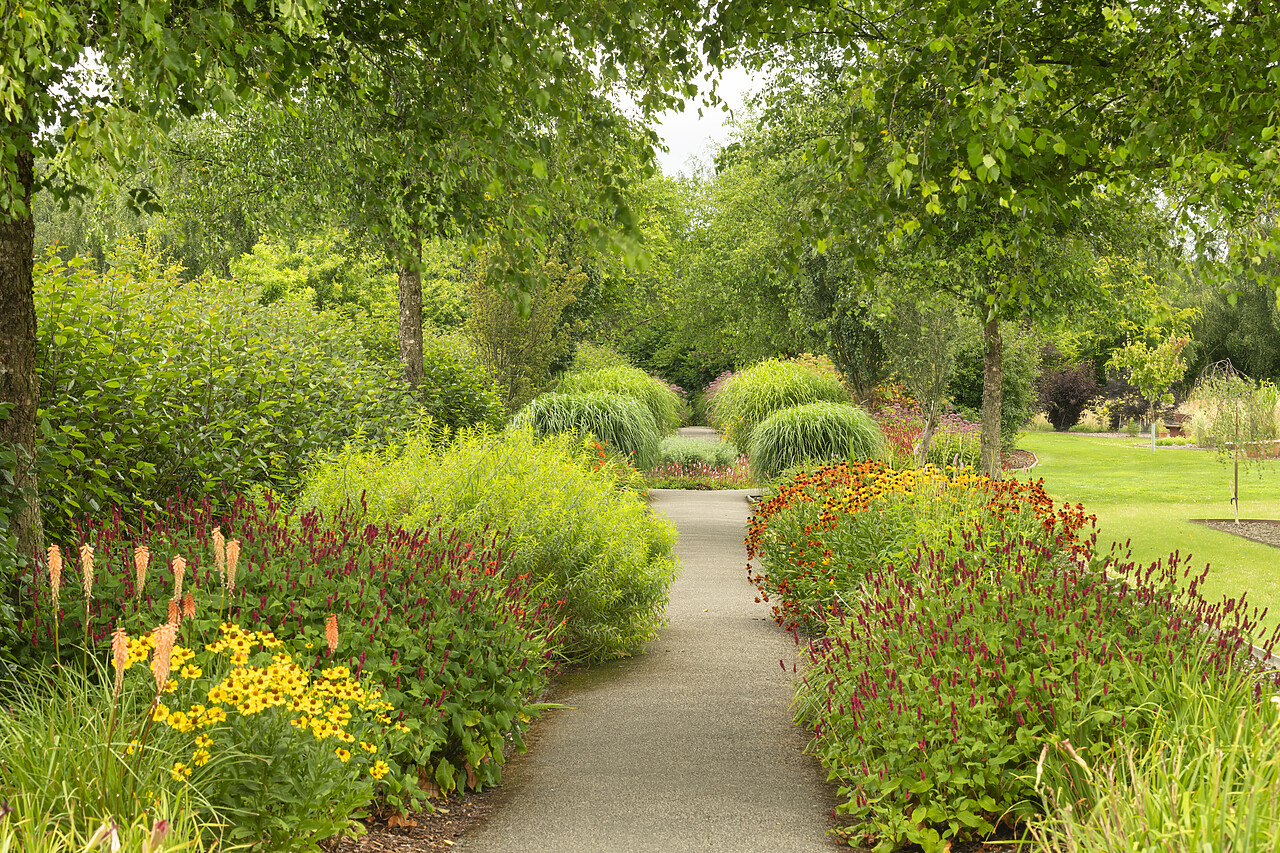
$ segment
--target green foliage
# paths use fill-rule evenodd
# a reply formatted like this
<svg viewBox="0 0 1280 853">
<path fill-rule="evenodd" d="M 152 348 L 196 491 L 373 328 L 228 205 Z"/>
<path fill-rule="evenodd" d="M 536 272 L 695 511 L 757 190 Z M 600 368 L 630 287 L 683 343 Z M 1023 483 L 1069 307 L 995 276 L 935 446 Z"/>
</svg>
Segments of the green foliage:
<svg viewBox="0 0 1280 853">
<path fill-rule="evenodd" d="M 709 441 L 679 436 L 669 436 L 661 440 L 658 449 L 657 465 L 689 465 L 698 464 L 720 468 L 727 467 L 735 463 L 740 455 L 739 449 L 731 443 L 723 440 Z"/>
<path fill-rule="evenodd" d="M 290 296 L 313 302 L 317 310 L 338 306 L 369 311 L 375 303 L 386 302 L 395 289 L 395 272 L 383 254 L 371 252 L 353 243 L 347 233 L 337 229 L 326 229 L 289 241 L 276 241 L 269 238 L 260 239 L 250 252 L 230 263 L 230 270 L 237 279 L 249 283 L 260 292 L 263 305 Z"/>
<path fill-rule="evenodd" d="M 635 367 L 626 356 L 612 347 L 587 341 L 581 341 L 577 345 L 573 361 L 570 367 L 570 373 L 588 373 L 608 368 L 623 367 Z"/>
<path fill-rule="evenodd" d="M 1035 414 L 1038 403 L 1035 382 L 1040 373 L 1040 341 L 1034 333 L 1012 323 L 1001 323 L 1001 333 L 1004 343 L 1002 366 L 1002 396 L 1000 426 L 1002 448 L 1013 448 L 1020 432 Z M 955 372 L 948 389 L 956 408 L 970 420 L 981 421 L 982 403 L 984 343 L 981 327 L 976 321 L 970 320 L 959 323 L 955 353 Z"/>
<path fill-rule="evenodd" d="M 572 330 L 563 320 L 565 309 L 575 300 L 588 280 L 581 268 L 571 268 L 555 260 L 548 260 L 543 267 L 548 283 L 531 299 L 524 312 L 504 295 L 497 292 L 486 279 L 485 264 L 478 265 L 481 272 L 471 284 L 471 310 L 465 329 L 475 353 L 499 385 L 503 402 L 509 411 L 517 410 L 546 388 L 551 380 L 553 366 L 570 354 Z"/>
<path fill-rule="evenodd" d="M 796 465 L 834 461 L 852 461 L 883 458 L 887 450 L 885 439 L 878 425 L 864 409 L 847 403 L 819 401 L 776 410 L 752 430 L 748 453 L 754 469 L 763 477 L 770 477 Z"/>
<path fill-rule="evenodd" d="M 154 680 L 146 692 L 132 687 L 115 699 L 111 675 L 103 666 L 88 674 L 71 667 L 27 667 L 20 681 L 6 681 L 2 686 L 6 699 L 6 712 L 0 715 L 0 749 L 6 758 L 0 765 L 0 789 L 11 813 L 0 818 L 0 850 L 27 853 L 80 853 L 103 824 L 115 822 L 123 851 L 141 853 L 157 821 L 167 821 L 170 829 L 164 850 L 198 849 L 202 831 L 216 839 L 216 815 L 210 815 L 207 801 L 171 776 L 170 770 L 184 740 L 175 732 L 157 728 L 149 748 L 128 756 L 123 749 L 128 742 L 116 717 L 126 715 L 135 720 L 146 715 L 155 693 Z M 205 822 L 195 815 L 203 809 Z"/>
<path fill-rule="evenodd" d="M 1136 386 L 1150 407 L 1153 450 L 1157 429 L 1157 416 L 1160 405 L 1170 405 L 1174 399 L 1168 388 L 1185 374 L 1186 364 L 1180 355 L 1190 341 L 1189 337 L 1171 335 L 1153 347 L 1148 347 L 1145 341 L 1131 341 L 1124 347 L 1114 352 L 1108 364 L 1112 369 L 1125 372 L 1130 382 Z"/>
<path fill-rule="evenodd" d="M 734 375 L 718 390 L 710 404 L 710 413 L 723 428 L 727 439 L 740 447 L 748 447 L 754 428 L 776 411 L 793 406 L 820 401 L 848 403 L 849 395 L 839 380 L 818 370 L 794 362 L 768 359 Z"/>
<path fill-rule="evenodd" d="M 500 395 L 500 390 L 462 338 L 452 335 L 424 337 L 423 358 L 423 385 L 419 388 L 418 403 L 420 412 L 439 426 L 453 430 L 474 426 L 499 428 L 507 416 Z"/>
<path fill-rule="evenodd" d="M 436 448 L 426 435 L 410 435 L 403 445 L 385 452 L 351 450 L 317 468 L 308 479 L 300 505 L 333 508 L 358 500 L 366 507 L 368 521 L 402 523 L 409 527 L 447 524 L 464 534 L 481 535 L 481 531 L 510 531 L 506 547 L 508 573 L 529 574 L 540 595 L 563 602 L 556 617 L 565 619 L 561 639 L 565 655 L 576 660 L 600 660 L 636 653 L 661 625 L 669 586 L 675 575 L 674 529 L 650 516 L 640 495 L 618 489 L 617 463 L 602 459 L 575 434 L 536 438 L 530 429 L 511 429 L 497 436 L 465 431 L 447 448 Z"/>
<path fill-rule="evenodd" d="M 634 397 L 606 390 L 597 390 L 577 393 L 551 393 L 535 398 L 512 419 L 512 426 L 518 429 L 528 427 L 539 437 L 567 433 L 600 441 L 610 450 L 623 456 L 638 470 L 646 470 L 654 464 L 657 453 L 659 434 L 650 411 Z"/>
<path fill-rule="evenodd" d="M 1233 478 L 1231 498 L 1237 521 L 1239 517 L 1239 466 L 1242 458 L 1249 464 L 1251 456 L 1260 469 L 1264 449 L 1280 432 L 1280 391 L 1273 383 L 1267 382 L 1256 384 L 1227 363 L 1214 365 L 1197 381 L 1190 404 L 1194 408 L 1193 429 L 1198 444 L 1216 447 L 1220 460 L 1233 462 Z M 1153 423 L 1153 442 L 1156 428 Z"/>
<path fill-rule="evenodd" d="M 118 505 L 127 511 L 166 500 L 172 494 L 220 496 L 255 483 L 287 488 L 316 453 L 336 447 L 361 427 L 375 440 L 413 421 L 417 413 L 408 392 L 392 371 L 369 360 L 348 322 L 292 301 L 260 306 L 256 291 L 241 291 L 223 282 L 176 283 L 155 265 L 141 264 L 132 274 L 115 269 L 99 276 L 77 259 L 66 264 L 50 256 L 37 265 L 41 398 L 39 454 L 46 525 L 55 538 L 66 535 L 72 518 Z"/>
<path fill-rule="evenodd" d="M 557 390 L 569 394 L 597 391 L 608 391 L 631 397 L 644 405 L 651 414 L 659 432 L 664 435 L 679 427 L 683 419 L 684 403 L 670 388 L 660 381 L 636 368 L 619 366 L 584 372 L 577 372 L 566 375 L 562 380 Z"/>
<path fill-rule="evenodd" d="M 1061 743 L 1052 743 L 1036 787 L 1050 807 L 1044 820 L 1034 825 L 1035 853 L 1128 853 L 1135 850 L 1267 850 L 1280 848 L 1280 802 L 1273 794 L 1280 782 L 1280 733 L 1275 726 L 1276 704 L 1274 685 L 1259 686 L 1256 680 L 1234 675 L 1223 679 L 1200 667 L 1162 668 L 1156 673 L 1135 665 L 1125 676 L 1153 699 L 1129 710 L 1144 735 L 1119 740 L 1089 764 L 1078 760 Z"/>
</svg>

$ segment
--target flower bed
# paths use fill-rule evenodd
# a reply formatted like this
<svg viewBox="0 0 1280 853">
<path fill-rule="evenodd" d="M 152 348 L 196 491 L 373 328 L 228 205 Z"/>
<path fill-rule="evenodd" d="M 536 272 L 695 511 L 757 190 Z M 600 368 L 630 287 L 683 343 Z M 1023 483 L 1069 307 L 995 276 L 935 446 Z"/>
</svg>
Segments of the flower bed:
<svg viewBox="0 0 1280 853">
<path fill-rule="evenodd" d="M 1097 764 L 1113 756 L 1116 742 L 1148 738 L 1152 716 L 1140 710 L 1177 689 L 1168 672 L 1188 672 L 1223 681 L 1239 673 L 1260 618 L 1241 599 L 1210 604 L 1198 593 L 1202 581 L 1178 557 L 1146 567 L 1093 552 L 1094 536 L 1082 536 L 1092 520 L 1079 505 L 1055 509 L 1039 483 L 996 483 L 968 472 L 904 471 L 869 465 L 819 467 L 783 484 L 751 521 L 748 550 L 764 564 L 752 578 L 782 623 L 814 633 L 796 703 L 797 720 L 813 730 L 812 748 L 840 787 L 841 811 L 858 819 L 849 840 L 885 852 L 911 842 L 941 852 L 954 840 L 981 839 L 1002 826 L 1023 827 L 1046 810 L 1037 781 L 1046 761 Z"/>
</svg>

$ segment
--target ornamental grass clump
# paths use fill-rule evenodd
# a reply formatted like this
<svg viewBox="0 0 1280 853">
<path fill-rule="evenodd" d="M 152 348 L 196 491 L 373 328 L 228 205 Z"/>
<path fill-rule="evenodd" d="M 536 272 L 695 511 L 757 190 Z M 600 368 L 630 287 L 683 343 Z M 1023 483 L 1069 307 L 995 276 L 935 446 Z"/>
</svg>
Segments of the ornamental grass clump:
<svg viewBox="0 0 1280 853">
<path fill-rule="evenodd" d="M 726 438 L 740 447 L 747 448 L 756 427 L 777 410 L 819 401 L 850 403 L 848 392 L 838 378 L 813 366 L 791 361 L 768 359 L 732 376 L 719 390 L 709 404 L 709 412 L 725 433 Z"/>
<path fill-rule="evenodd" d="M 669 436 L 662 440 L 658 449 L 657 466 L 677 464 L 685 465 L 700 464 L 715 468 L 723 468 L 733 465 L 741 455 L 739 449 L 731 443 L 723 440 L 710 441 L 680 436 Z"/>
<path fill-rule="evenodd" d="M 531 428 L 536 435 L 547 436 L 569 433 L 598 440 L 610 450 L 628 459 L 639 470 L 646 470 L 654 464 L 660 435 L 657 424 L 649 410 L 635 398 L 608 390 L 597 390 L 577 393 L 554 393 L 541 395 L 530 402 L 511 421 L 514 429 Z"/>
<path fill-rule="evenodd" d="M 820 401 L 777 410 L 763 420 L 752 432 L 748 451 L 754 470 L 767 479 L 797 465 L 835 461 L 856 461 L 882 458 L 886 452 L 886 441 L 877 424 L 865 410 L 851 404 Z"/>
<path fill-rule="evenodd" d="M 652 416 L 660 435 L 668 434 L 680 426 L 686 415 L 686 406 L 684 400 L 671 386 L 637 368 L 625 366 L 613 366 L 587 372 L 571 373 L 563 377 L 557 390 L 562 393 L 579 394 L 597 391 L 606 391 L 619 394 L 635 399 L 646 407 Z"/>
<path fill-rule="evenodd" d="M 426 436 L 410 435 L 401 446 L 385 451 L 350 451 L 311 472 L 300 500 L 302 506 L 318 506 L 328 514 L 352 501 L 361 501 L 365 523 L 434 529 L 442 526 L 476 538 L 494 530 L 505 534 L 503 567 L 508 574 L 526 578 L 532 587 L 555 604 L 557 651 L 569 659 L 585 661 L 614 658 L 638 652 L 663 623 L 668 590 L 676 572 L 675 531 L 669 524 L 650 515 L 642 497 L 630 488 L 620 488 L 618 474 L 598 451 L 597 443 L 569 433 L 538 438 L 530 429 L 511 428 L 498 435 L 477 431 L 461 431 L 447 448 L 433 445 Z"/>
<path fill-rule="evenodd" d="M 169 620 L 174 588 L 166 573 L 150 573 L 136 589 L 135 543 L 145 543 L 152 558 L 164 564 L 185 555 L 183 604 L 173 609 L 177 645 L 193 646 L 226 621 L 258 633 L 270 631 L 303 669 L 346 666 L 355 678 L 368 679 L 394 707 L 394 720 L 409 728 L 409 737 L 382 755 L 392 771 L 377 784 L 377 797 L 398 808 L 421 796 L 416 782 L 420 776 L 442 792 L 497 784 L 508 741 L 522 749 L 522 734 L 557 657 L 558 617 L 528 577 L 511 570 L 496 539 L 435 525 L 430 533 L 357 521 L 351 512 L 292 514 L 269 498 L 264 506 L 239 498 L 228 511 L 215 513 L 208 504 L 174 501 L 154 517 L 142 513 L 127 524 L 118 514 L 105 524 L 82 528 L 82 537 L 95 543 L 98 583 L 84 620 L 81 602 L 64 589 L 57 620 L 43 579 L 28 571 L 20 580 L 29 604 L 20 629 L 28 642 L 14 650 L 22 661 L 72 661 L 75 645 L 104 650 L 114 629 L 124 627 L 134 638 Z M 225 583 L 220 575 L 213 528 L 225 536 Z M 344 627 L 331 651 L 324 626 L 331 614 Z M 60 624 L 62 645 L 55 644 L 53 624 Z"/>
<path fill-rule="evenodd" d="M 1087 559 L 1054 550 L 1031 536 L 1009 536 L 998 549 L 979 549 L 961 532 L 951 550 L 922 546 L 906 566 L 887 564 L 867 572 L 859 598 L 836 610 L 826 636 L 809 645 L 810 661 L 797 694 L 797 719 L 815 733 L 811 746 L 840 787 L 841 811 L 857 819 L 854 842 L 887 851 L 915 842 L 931 853 L 947 850 L 953 840 L 983 839 L 1003 821 L 1026 822 L 1041 813 L 1035 783 L 1037 761 L 1047 741 L 1069 742 L 1084 762 L 1095 766 L 1117 743 L 1148 736 L 1149 715 L 1134 710 L 1169 698 L 1148 688 L 1167 670 L 1197 666 L 1219 678 L 1238 677 L 1261 617 L 1241 599 L 1210 604 L 1198 592 L 1205 575 L 1193 575 L 1178 555 L 1141 569 L 1116 557 Z M 1151 674 L 1149 679 L 1130 678 L 1133 667 Z M 1264 645 L 1268 654 L 1276 642 L 1274 632 Z"/>
</svg>

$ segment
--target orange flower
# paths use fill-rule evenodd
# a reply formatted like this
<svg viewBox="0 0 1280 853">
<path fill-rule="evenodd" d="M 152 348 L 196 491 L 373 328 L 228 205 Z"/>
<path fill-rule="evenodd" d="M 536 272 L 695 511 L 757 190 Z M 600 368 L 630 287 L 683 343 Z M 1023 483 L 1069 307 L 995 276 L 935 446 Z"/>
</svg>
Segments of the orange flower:
<svg viewBox="0 0 1280 853">
<path fill-rule="evenodd" d="M 141 597 L 146 574 L 149 564 L 150 556 L 150 552 L 148 547 L 144 545 L 137 545 L 134 550 L 135 578 L 135 596 L 139 598 Z"/>
<path fill-rule="evenodd" d="M 114 695 L 119 696 L 123 683 L 125 668 L 128 660 L 129 644 L 127 633 L 123 627 L 118 627 L 112 636 L 111 644 L 112 656 L 112 662 L 115 669 L 115 680 Z"/>
<path fill-rule="evenodd" d="M 171 621 L 156 628 L 156 642 L 151 663 L 151 667 L 157 686 L 157 695 L 162 691 L 168 679 L 171 661 L 171 656 L 177 633 L 177 625 Z"/>
<path fill-rule="evenodd" d="M 82 575 L 82 583 L 85 596 L 86 602 L 91 598 L 94 579 L 94 551 L 93 547 L 86 543 L 81 546 L 80 552 Z"/>
<path fill-rule="evenodd" d="M 239 540 L 231 540 L 226 543 L 226 583 L 229 592 L 235 592 L 236 569 L 240 552 L 240 544 Z"/>
<path fill-rule="evenodd" d="M 329 614 L 326 619 L 325 627 L 327 646 L 331 656 L 336 650 L 338 642 L 338 632 L 336 616 L 333 614 Z"/>
<path fill-rule="evenodd" d="M 192 618 L 195 614 L 195 608 L 193 594 L 187 591 L 183 600 L 182 611 L 182 618 Z"/>
<path fill-rule="evenodd" d="M 219 571 L 220 577 L 225 584 L 226 575 L 226 565 L 227 561 L 226 540 L 219 527 L 215 527 L 212 532 L 211 537 L 214 556 L 215 564 Z"/>
<path fill-rule="evenodd" d="M 59 546 L 51 544 L 47 550 L 53 606 L 56 615 L 59 602 L 63 561 Z"/>
<path fill-rule="evenodd" d="M 181 600 L 183 592 L 183 583 L 186 567 L 186 562 L 184 558 L 180 556 L 176 556 L 172 559 L 171 566 L 174 578 L 174 591 L 173 598 L 177 600 Z"/>
<path fill-rule="evenodd" d="M 170 599 L 168 603 L 168 608 L 167 621 L 172 624 L 178 624 L 181 618 L 180 605 L 176 599 Z"/>
</svg>

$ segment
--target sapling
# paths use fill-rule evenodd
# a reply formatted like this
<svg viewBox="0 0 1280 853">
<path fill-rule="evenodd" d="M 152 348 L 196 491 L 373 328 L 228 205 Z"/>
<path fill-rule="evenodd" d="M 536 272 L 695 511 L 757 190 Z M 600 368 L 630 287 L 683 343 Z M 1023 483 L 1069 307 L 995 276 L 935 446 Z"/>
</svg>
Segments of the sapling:
<svg viewBox="0 0 1280 853">
<path fill-rule="evenodd" d="M 1150 349 L 1144 341 L 1131 342 L 1112 355 L 1108 365 L 1116 369 L 1128 371 L 1131 382 L 1138 387 L 1143 398 L 1150 405 L 1151 421 L 1151 448 L 1154 453 L 1157 428 L 1157 413 L 1160 405 L 1170 405 L 1174 400 L 1168 388 L 1186 372 L 1186 364 L 1181 357 L 1182 352 L 1190 341 L 1189 337 L 1172 335 Z"/>
</svg>

